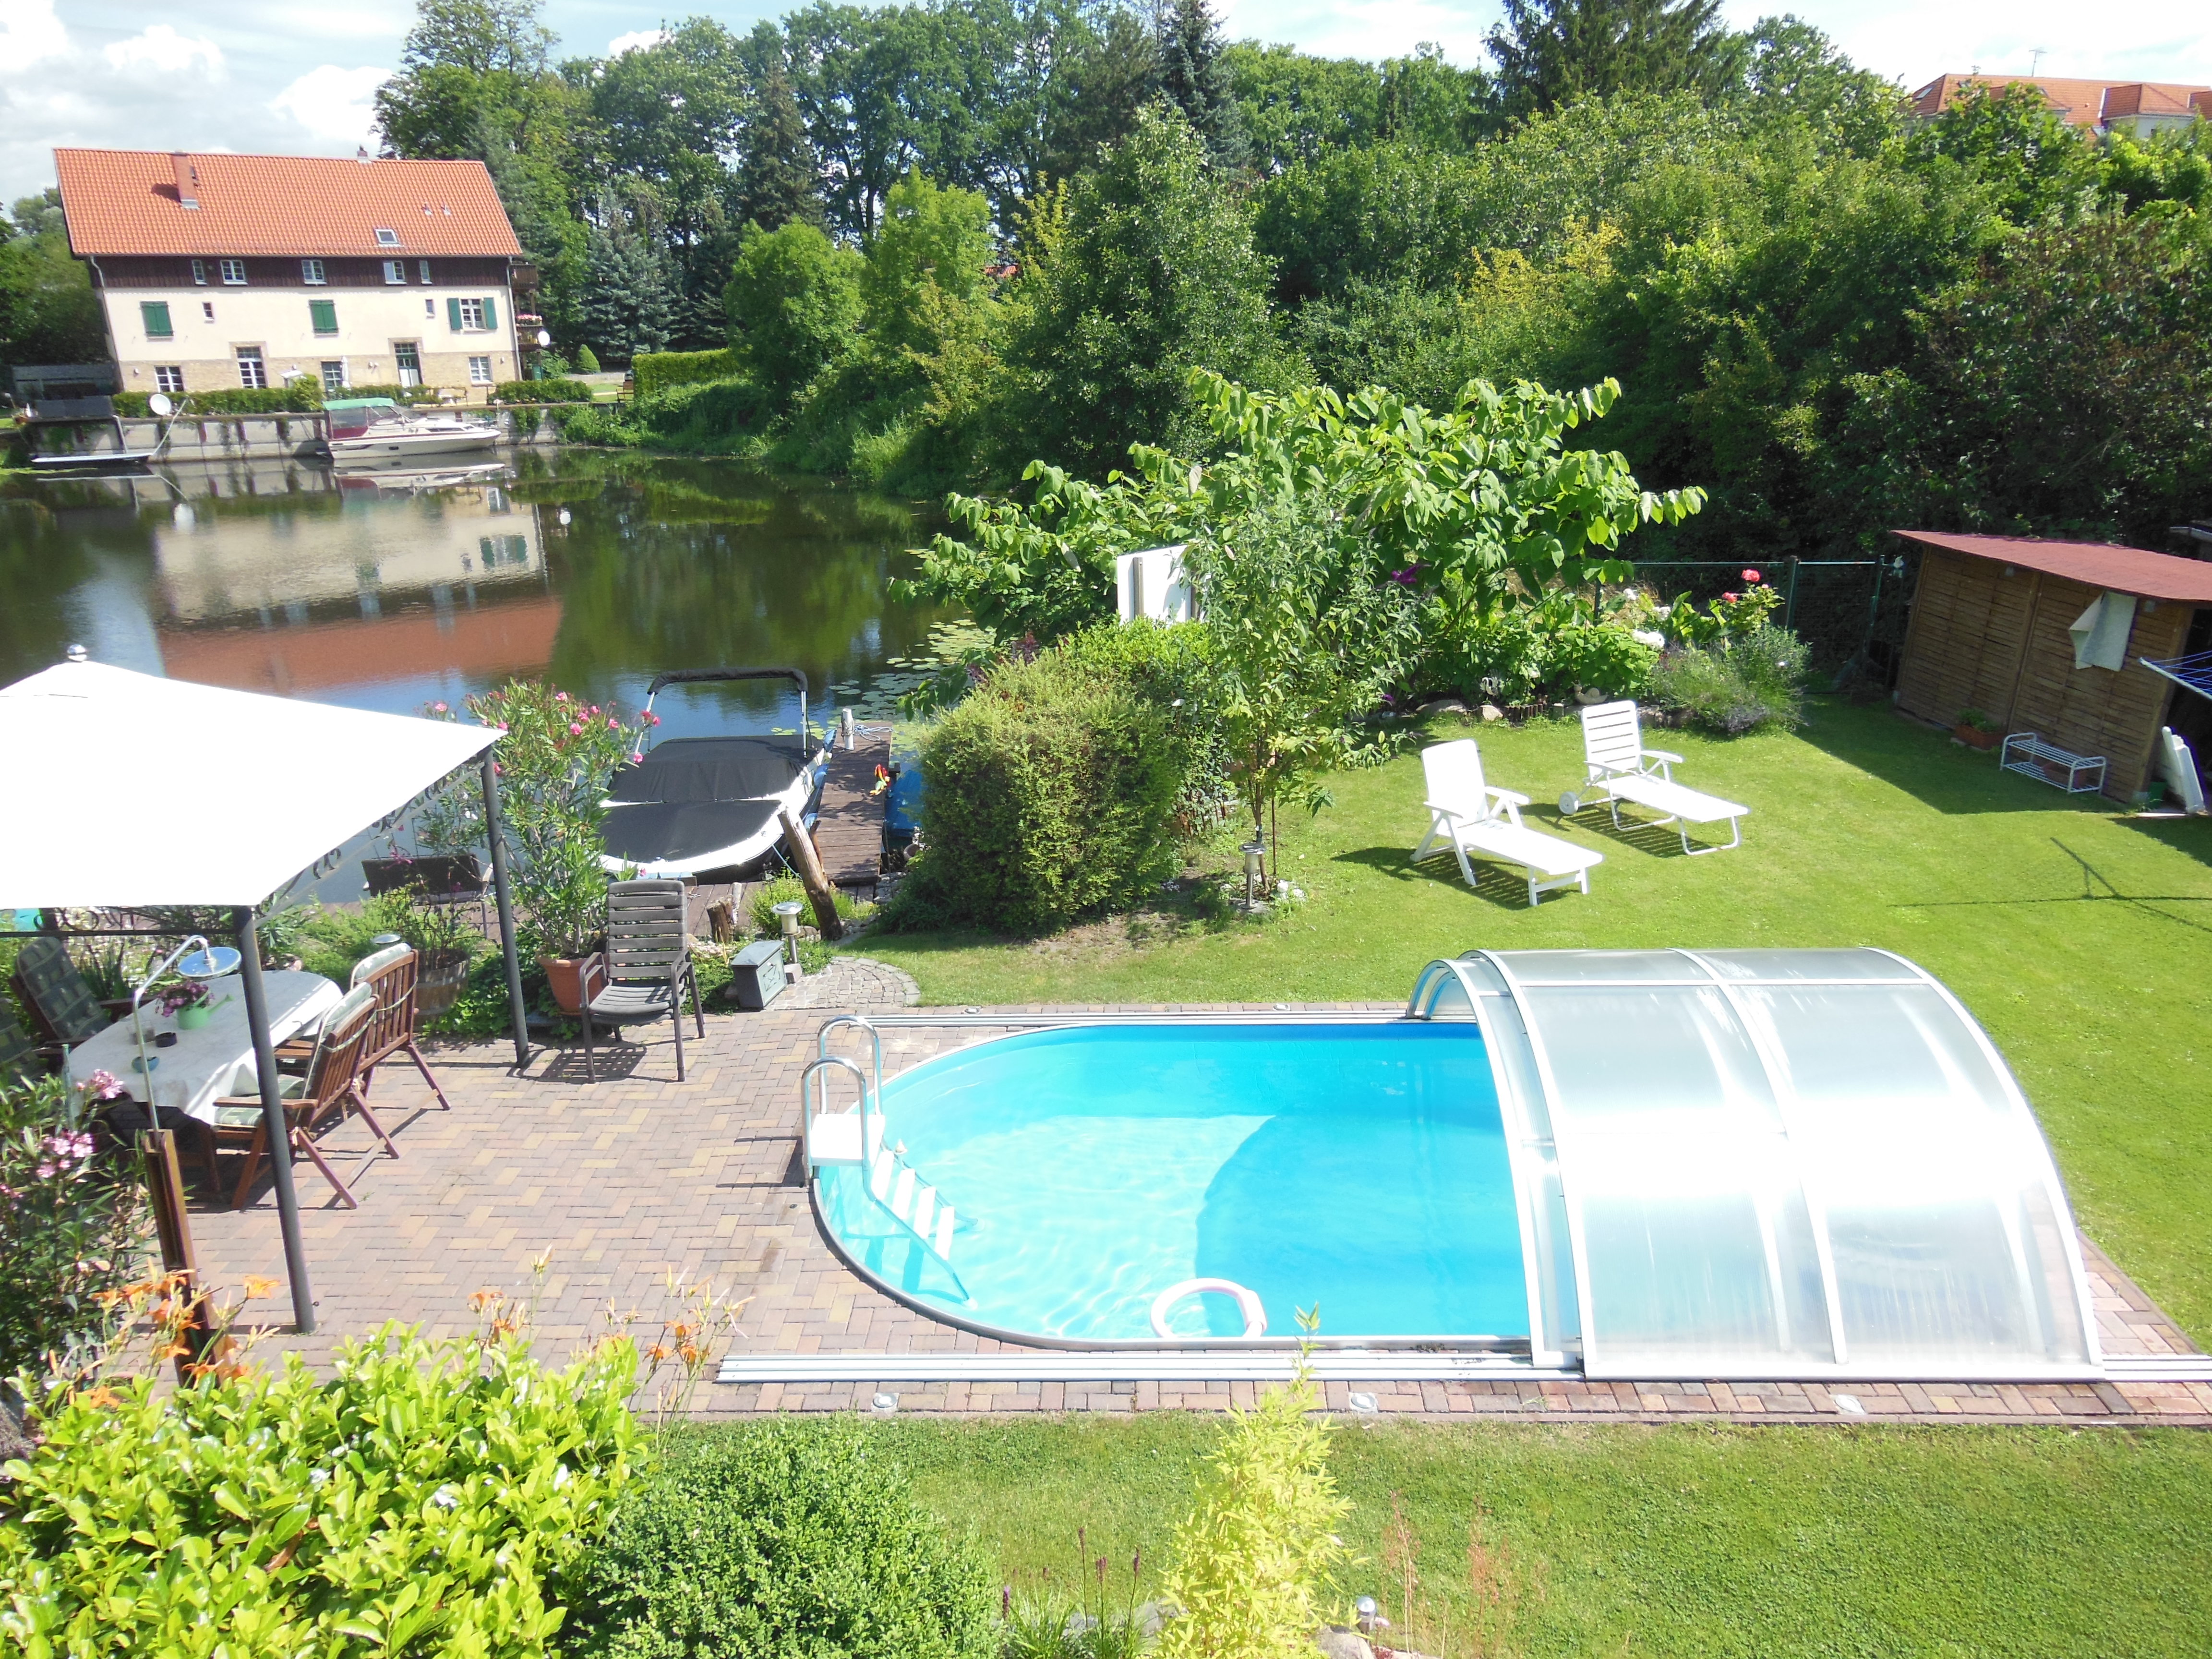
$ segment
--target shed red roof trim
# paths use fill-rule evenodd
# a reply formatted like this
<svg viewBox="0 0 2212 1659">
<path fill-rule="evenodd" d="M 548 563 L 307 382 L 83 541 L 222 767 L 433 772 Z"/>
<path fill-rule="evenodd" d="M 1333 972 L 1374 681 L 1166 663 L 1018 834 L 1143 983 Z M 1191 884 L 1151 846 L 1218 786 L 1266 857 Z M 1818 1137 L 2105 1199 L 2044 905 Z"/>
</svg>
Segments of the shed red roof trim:
<svg viewBox="0 0 2212 1659">
<path fill-rule="evenodd" d="M 1936 532 L 1899 528 L 1892 533 L 1922 545 L 2052 574 L 2106 590 L 2160 599 L 2197 604 L 2212 604 L 2212 562 L 2109 544 L 2087 544 L 2037 538 Z"/>
<path fill-rule="evenodd" d="M 522 252 L 484 166 L 475 161 L 351 160 L 315 157 L 57 149 L 57 171 L 72 252 L 83 256 L 520 257 Z M 379 228 L 396 234 L 397 242 L 379 242 Z M 183 205 L 186 181 L 198 208 Z"/>
</svg>

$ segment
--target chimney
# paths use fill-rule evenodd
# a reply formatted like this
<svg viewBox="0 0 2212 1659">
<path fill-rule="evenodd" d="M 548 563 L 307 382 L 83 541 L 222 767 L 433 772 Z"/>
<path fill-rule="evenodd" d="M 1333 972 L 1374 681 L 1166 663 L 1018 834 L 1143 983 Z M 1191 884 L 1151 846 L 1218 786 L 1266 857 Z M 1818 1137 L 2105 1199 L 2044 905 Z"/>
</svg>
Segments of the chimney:
<svg viewBox="0 0 2212 1659">
<path fill-rule="evenodd" d="M 175 185 L 180 206 L 187 210 L 197 210 L 200 207 L 197 169 L 185 152 L 172 152 Z"/>
</svg>

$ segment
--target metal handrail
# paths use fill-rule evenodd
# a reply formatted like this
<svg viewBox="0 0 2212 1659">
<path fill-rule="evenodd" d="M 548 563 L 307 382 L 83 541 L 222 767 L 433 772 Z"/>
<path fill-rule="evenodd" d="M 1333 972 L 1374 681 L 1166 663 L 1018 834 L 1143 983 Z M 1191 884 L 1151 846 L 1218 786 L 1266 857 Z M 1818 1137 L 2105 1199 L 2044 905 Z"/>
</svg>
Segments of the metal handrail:
<svg viewBox="0 0 2212 1659">
<path fill-rule="evenodd" d="M 811 1174 L 812 1122 L 817 1113 L 817 1100 L 823 1102 L 820 1110 L 826 1110 L 826 1095 L 818 1085 L 810 1093 L 809 1084 L 817 1073 L 833 1066 L 850 1071 L 859 1085 L 862 1153 L 864 1171 L 870 1149 L 867 1133 L 867 1115 L 870 1099 L 867 1077 L 856 1062 L 846 1057 L 832 1055 L 817 1059 L 802 1071 L 799 1080 L 802 1100 L 802 1144 Z"/>
<path fill-rule="evenodd" d="M 856 1012 L 836 1016 L 826 1022 L 817 1030 L 817 1058 L 829 1058 L 828 1038 L 830 1032 L 841 1026 L 850 1025 L 860 1027 L 869 1035 L 873 1047 L 874 1091 L 878 1099 L 878 1109 L 880 1113 L 880 1097 L 883 1087 L 883 1045 L 879 1030 L 867 1018 Z"/>
</svg>

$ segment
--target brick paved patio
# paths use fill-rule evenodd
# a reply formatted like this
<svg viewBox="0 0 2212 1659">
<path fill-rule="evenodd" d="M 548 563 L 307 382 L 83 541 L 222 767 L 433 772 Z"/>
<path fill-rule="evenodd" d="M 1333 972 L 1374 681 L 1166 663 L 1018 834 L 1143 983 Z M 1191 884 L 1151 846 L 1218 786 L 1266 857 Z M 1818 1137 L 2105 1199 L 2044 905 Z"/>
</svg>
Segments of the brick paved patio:
<svg viewBox="0 0 2212 1659">
<path fill-rule="evenodd" d="M 687 1043 L 688 1081 L 677 1084 L 666 1030 L 631 1029 L 644 1043 L 600 1053 L 601 1082 L 585 1085 L 580 1054 L 541 1050 L 524 1076 L 512 1073 L 510 1044 L 440 1045 L 432 1058 L 455 1109 L 441 1113 L 410 1068 L 386 1069 L 373 1097 L 403 1156 L 386 1158 L 356 1121 L 328 1133 L 323 1146 L 362 1201 L 345 1211 L 309 1164 L 297 1171 L 319 1328 L 312 1337 L 267 1328 L 261 1357 L 295 1350 L 313 1364 L 326 1363 L 338 1340 L 395 1319 L 440 1335 L 471 1329 L 470 1293 L 492 1287 L 532 1297 L 541 1353 L 556 1358 L 594 1333 L 609 1304 L 658 1316 L 672 1269 L 750 1297 L 736 1352 L 797 1353 L 1009 1352 L 1006 1346 L 933 1321 L 852 1274 L 817 1231 L 799 1175 L 797 1079 L 833 1006 L 906 1012 L 913 982 L 895 969 L 844 957 L 835 974 L 764 1013 L 709 1015 L 706 1040 Z M 1529 1380 L 1328 1383 L 1328 1405 L 1351 1410 L 1352 1393 L 1372 1394 L 1377 1412 L 1437 1418 L 1814 1420 L 2051 1421 L 2212 1425 L 2212 1382 L 2190 1381 L 2012 1384 L 1601 1383 Z M 866 1407 L 879 1391 L 896 1395 L 899 1410 L 962 1413 L 1214 1409 L 1252 1397 L 1251 1383 L 983 1382 L 707 1384 L 696 1402 L 702 1415 Z M 192 1224 L 204 1273 L 218 1287 L 284 1273 L 274 1205 L 265 1179 L 253 1204 L 236 1213 L 196 1200 Z M 2193 1346 L 2128 1279 L 2091 1249 L 2101 1334 L 2109 1354 L 2189 1353 Z M 1019 1025 L 1024 1015 L 1100 1010 L 999 1010 L 1009 1024 L 904 1026 L 885 1030 L 885 1073 Z M 252 1310 L 282 1318 L 283 1293 Z"/>
</svg>

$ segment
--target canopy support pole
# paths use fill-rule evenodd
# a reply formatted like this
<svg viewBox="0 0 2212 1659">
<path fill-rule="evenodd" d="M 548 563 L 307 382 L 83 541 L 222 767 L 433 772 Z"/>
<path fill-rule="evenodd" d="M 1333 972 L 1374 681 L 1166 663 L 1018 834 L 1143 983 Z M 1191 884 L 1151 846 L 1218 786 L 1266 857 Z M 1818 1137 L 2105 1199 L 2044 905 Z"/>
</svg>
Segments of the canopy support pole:
<svg viewBox="0 0 2212 1659">
<path fill-rule="evenodd" d="M 255 909 L 242 906 L 234 912 L 240 963 L 240 975 L 263 1103 L 264 1131 L 280 1219 L 280 1230 L 298 1333 L 313 1334 L 316 1328 L 313 1297 L 301 1233 L 287 1119 L 283 1099 L 283 1081 L 276 1061 L 261 968 Z"/>
<path fill-rule="evenodd" d="M 517 1071 L 527 1067 L 531 1057 L 526 1021 L 526 1009 L 520 971 L 510 885 L 507 856 L 500 811 L 497 774 L 493 751 L 487 749 L 481 762 L 480 773 L 495 893 L 509 999 Z"/>
</svg>

